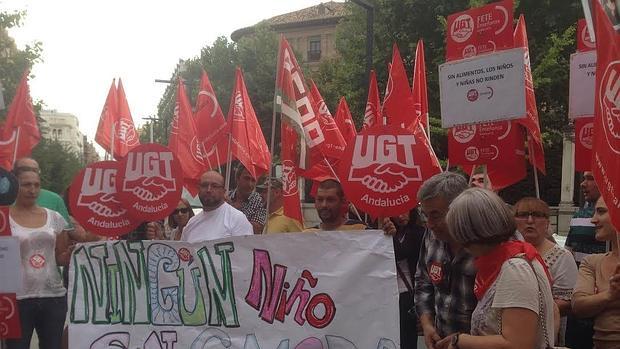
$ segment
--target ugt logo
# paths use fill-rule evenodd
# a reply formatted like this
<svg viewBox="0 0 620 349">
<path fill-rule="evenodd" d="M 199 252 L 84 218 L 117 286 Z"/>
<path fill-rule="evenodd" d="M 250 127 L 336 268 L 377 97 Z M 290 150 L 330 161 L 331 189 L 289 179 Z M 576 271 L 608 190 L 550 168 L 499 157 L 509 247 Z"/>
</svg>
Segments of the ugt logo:
<svg viewBox="0 0 620 349">
<path fill-rule="evenodd" d="M 349 172 L 348 180 L 360 182 L 370 190 L 379 193 L 394 193 L 401 189 L 411 181 L 422 181 L 420 169 L 414 162 L 413 149 L 416 143 L 414 135 L 365 135 L 356 135 L 351 168 Z"/>
<path fill-rule="evenodd" d="M 462 14 L 454 20 L 451 25 L 450 33 L 453 40 L 458 43 L 462 43 L 466 41 L 470 38 L 473 33 L 474 27 L 474 20 L 470 15 L 466 14 Z"/>
<path fill-rule="evenodd" d="M 608 144 L 611 150 L 620 155 L 620 61 L 612 61 L 607 67 L 601 81 L 599 97 L 599 101 L 602 113 L 604 133 Z"/>
<path fill-rule="evenodd" d="M 132 121 L 125 118 L 121 118 L 120 120 L 114 123 L 115 130 L 116 136 L 120 141 L 120 142 L 125 144 L 130 147 L 136 146 L 139 142 L 138 136 Z"/>
<path fill-rule="evenodd" d="M 167 193 L 176 191 L 176 184 L 175 179 L 172 174 L 171 164 L 173 160 L 173 154 L 170 152 L 151 152 L 129 152 L 127 156 L 127 162 L 123 187 L 123 192 L 131 192 L 139 199 L 150 202 L 157 201 L 163 198 Z"/>
<path fill-rule="evenodd" d="M 115 184 L 116 180 L 117 170 L 113 168 L 95 168 L 87 167 L 85 170 L 80 192 L 77 202 L 77 206 L 86 207 L 96 214 L 102 217 L 111 218 L 119 217 L 125 214 L 126 210 L 120 207 L 120 202 L 115 198 L 116 190 Z"/>
</svg>

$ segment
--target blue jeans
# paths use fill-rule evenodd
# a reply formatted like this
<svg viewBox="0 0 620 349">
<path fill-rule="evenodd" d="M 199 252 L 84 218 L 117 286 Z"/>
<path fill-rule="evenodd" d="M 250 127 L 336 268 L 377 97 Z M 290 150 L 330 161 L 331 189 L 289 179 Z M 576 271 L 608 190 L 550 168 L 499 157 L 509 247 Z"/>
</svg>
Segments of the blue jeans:
<svg viewBox="0 0 620 349">
<path fill-rule="evenodd" d="M 7 349 L 29 349 L 33 330 L 36 330 L 39 340 L 39 349 L 60 349 L 67 308 L 66 298 L 64 297 L 42 298 L 35 298 L 18 300 L 18 304 L 22 335 L 20 339 L 6 340 Z"/>
</svg>

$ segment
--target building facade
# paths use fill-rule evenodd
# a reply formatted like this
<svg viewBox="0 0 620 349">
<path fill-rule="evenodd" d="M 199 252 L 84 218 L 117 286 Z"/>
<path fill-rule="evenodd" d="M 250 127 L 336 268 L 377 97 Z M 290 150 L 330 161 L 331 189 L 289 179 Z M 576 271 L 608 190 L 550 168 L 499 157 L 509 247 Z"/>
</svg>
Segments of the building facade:
<svg viewBox="0 0 620 349">
<path fill-rule="evenodd" d="M 83 157 L 84 151 L 84 137 L 79 129 L 79 120 L 75 115 L 68 113 L 61 113 L 55 110 L 42 110 L 40 116 L 45 122 L 42 126 L 42 137 L 47 139 L 59 141 L 81 157 Z"/>
<path fill-rule="evenodd" d="M 331 1 L 290 13 L 279 15 L 263 21 L 269 25 L 271 29 L 278 33 L 283 34 L 296 53 L 300 63 L 306 63 L 312 69 L 317 69 L 321 61 L 336 56 L 335 37 L 336 27 L 339 21 L 350 13 L 345 3 Z M 231 35 L 232 41 L 237 41 L 254 33 L 254 26 L 236 30 Z"/>
</svg>

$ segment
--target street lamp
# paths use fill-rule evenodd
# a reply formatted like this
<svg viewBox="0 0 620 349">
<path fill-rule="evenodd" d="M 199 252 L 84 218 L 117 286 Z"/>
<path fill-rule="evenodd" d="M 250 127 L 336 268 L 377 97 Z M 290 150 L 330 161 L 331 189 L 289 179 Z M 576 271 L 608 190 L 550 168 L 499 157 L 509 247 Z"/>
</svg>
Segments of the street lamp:
<svg viewBox="0 0 620 349">
<path fill-rule="evenodd" d="M 364 8 L 367 12 L 367 24 L 366 47 L 366 85 L 369 86 L 370 78 L 370 72 L 372 69 L 373 62 L 372 60 L 373 52 L 374 14 L 374 5 L 365 0 L 350 0 L 354 3 Z"/>
</svg>

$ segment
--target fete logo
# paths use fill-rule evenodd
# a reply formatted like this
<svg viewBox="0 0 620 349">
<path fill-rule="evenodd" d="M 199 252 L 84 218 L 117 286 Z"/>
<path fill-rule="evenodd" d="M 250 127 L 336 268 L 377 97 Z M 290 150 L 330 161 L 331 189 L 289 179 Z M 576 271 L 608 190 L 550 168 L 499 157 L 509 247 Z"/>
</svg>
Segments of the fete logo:
<svg viewBox="0 0 620 349">
<path fill-rule="evenodd" d="M 298 191 L 298 186 L 297 175 L 295 169 L 294 163 L 290 160 L 284 160 L 282 164 L 283 196 L 289 196 L 296 195 Z"/>
<path fill-rule="evenodd" d="M 121 200 L 127 203 L 128 214 L 136 219 L 141 221 L 165 218 L 173 211 L 181 196 L 182 184 L 182 172 L 180 164 L 174 155 L 167 147 L 154 143 L 141 145 L 132 149 L 120 163 L 120 176 L 122 180 L 118 181 L 117 186 Z"/>
<path fill-rule="evenodd" d="M 215 117 L 217 112 L 218 104 L 216 96 L 208 91 L 204 90 L 201 90 L 198 95 L 198 99 L 201 96 L 206 96 L 210 102 L 205 103 L 202 109 L 207 109 L 209 117 L 214 118 Z"/>
<path fill-rule="evenodd" d="M 132 222 L 118 197 L 116 185 L 119 163 L 114 161 L 102 161 L 88 165 L 74 179 L 70 188 L 69 202 L 70 206 L 75 213 L 75 217 L 86 230 L 104 236 L 117 236 L 131 231 L 140 221 Z"/>
<path fill-rule="evenodd" d="M 120 120 L 115 122 L 114 124 L 116 135 L 121 142 L 129 147 L 133 147 L 139 143 L 139 139 L 135 129 L 132 121 L 126 118 L 121 118 Z"/>
<path fill-rule="evenodd" d="M 473 33 L 474 29 L 474 20 L 470 15 L 466 14 L 462 14 L 454 20 L 451 26 L 450 33 L 453 40 L 458 43 L 462 43 L 466 41 L 470 38 Z"/>
<path fill-rule="evenodd" d="M 464 144 L 470 142 L 475 137 L 476 133 L 476 125 L 470 125 L 459 125 L 455 126 L 452 130 L 454 138 L 458 143 Z"/>
<path fill-rule="evenodd" d="M 599 101 L 603 117 L 603 125 L 606 140 L 611 150 L 617 154 L 620 154 L 620 61 L 612 61 L 607 67 L 601 81 L 599 97 Z"/>
<path fill-rule="evenodd" d="M 584 125 L 581 129 L 579 133 L 579 140 L 581 145 L 587 149 L 591 150 L 592 149 L 593 141 L 593 122 L 589 122 Z"/>
</svg>

